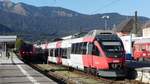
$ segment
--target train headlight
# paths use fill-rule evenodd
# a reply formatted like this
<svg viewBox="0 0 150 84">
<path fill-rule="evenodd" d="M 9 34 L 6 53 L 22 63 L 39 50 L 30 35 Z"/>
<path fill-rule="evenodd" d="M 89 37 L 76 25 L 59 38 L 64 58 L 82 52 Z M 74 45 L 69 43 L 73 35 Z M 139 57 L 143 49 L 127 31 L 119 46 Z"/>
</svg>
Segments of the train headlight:
<svg viewBox="0 0 150 84">
<path fill-rule="evenodd" d="M 146 56 L 146 53 L 143 53 L 143 56 Z"/>
<path fill-rule="evenodd" d="M 112 69 L 120 69 L 122 66 L 123 65 L 119 63 L 115 64 L 116 63 L 112 64 L 111 65 Z"/>
<path fill-rule="evenodd" d="M 111 67 L 114 69 L 118 68 L 117 67 L 117 65 L 115 64 L 111 64 Z"/>
</svg>

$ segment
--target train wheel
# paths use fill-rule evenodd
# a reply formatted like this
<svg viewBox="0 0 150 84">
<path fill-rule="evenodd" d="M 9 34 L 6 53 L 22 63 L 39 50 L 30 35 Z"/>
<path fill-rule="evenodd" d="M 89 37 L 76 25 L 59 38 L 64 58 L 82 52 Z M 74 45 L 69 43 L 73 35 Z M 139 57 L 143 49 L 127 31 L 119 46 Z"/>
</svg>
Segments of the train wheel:
<svg viewBox="0 0 150 84">
<path fill-rule="evenodd" d="M 91 71 L 92 75 L 93 75 L 97 76 L 97 72 L 96 68 L 92 68 Z"/>
<path fill-rule="evenodd" d="M 87 67 L 86 66 L 84 71 L 88 74 L 90 73 L 90 69 Z"/>
<path fill-rule="evenodd" d="M 68 67 L 69 71 L 74 71 L 74 68 L 72 67 Z"/>
<path fill-rule="evenodd" d="M 87 67 L 84 67 L 84 72 L 87 73 Z"/>
</svg>

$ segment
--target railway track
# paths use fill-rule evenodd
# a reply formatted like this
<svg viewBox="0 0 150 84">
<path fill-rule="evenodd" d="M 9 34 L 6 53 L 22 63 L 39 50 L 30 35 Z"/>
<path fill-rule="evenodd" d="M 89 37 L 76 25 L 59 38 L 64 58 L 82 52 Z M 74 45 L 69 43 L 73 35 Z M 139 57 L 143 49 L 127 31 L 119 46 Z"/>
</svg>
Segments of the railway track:
<svg viewBox="0 0 150 84">
<path fill-rule="evenodd" d="M 67 67 L 64 67 L 60 65 L 52 64 L 36 64 L 28 63 L 31 67 L 46 75 L 48 77 L 54 80 L 60 84 L 145 84 L 139 81 L 127 79 L 119 78 L 120 79 L 116 78 L 118 79 L 114 78 L 105 78 L 97 77 L 93 75 L 85 73 L 81 71 L 75 70 L 71 70 Z"/>
</svg>

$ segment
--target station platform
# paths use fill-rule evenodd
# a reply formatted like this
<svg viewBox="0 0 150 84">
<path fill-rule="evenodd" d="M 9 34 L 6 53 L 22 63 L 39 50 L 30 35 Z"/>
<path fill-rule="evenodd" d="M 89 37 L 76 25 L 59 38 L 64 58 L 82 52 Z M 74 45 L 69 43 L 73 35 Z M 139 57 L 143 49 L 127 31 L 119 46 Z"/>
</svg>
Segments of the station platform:
<svg viewBox="0 0 150 84">
<path fill-rule="evenodd" d="M 33 69 L 29 66 L 25 64 L 20 60 L 17 57 L 14 53 L 11 53 L 10 57 L 9 58 L 7 57 L 0 57 L 0 84 L 57 84 L 56 82 L 48 78 L 42 74 L 37 71 Z"/>
</svg>

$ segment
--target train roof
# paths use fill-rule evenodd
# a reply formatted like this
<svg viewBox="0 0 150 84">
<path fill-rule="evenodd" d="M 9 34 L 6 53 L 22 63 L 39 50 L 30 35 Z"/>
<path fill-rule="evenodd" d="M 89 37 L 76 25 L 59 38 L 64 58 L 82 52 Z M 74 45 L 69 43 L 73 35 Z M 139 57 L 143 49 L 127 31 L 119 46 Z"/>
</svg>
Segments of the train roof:
<svg viewBox="0 0 150 84">
<path fill-rule="evenodd" d="M 78 38 L 83 37 L 89 32 L 80 32 L 76 33 L 72 35 L 66 36 L 61 38 L 62 40 L 69 39 Z"/>
<path fill-rule="evenodd" d="M 86 36 L 88 36 L 86 37 L 90 36 L 94 37 L 98 35 L 108 35 L 115 34 L 113 31 L 109 30 L 93 30 L 89 32 L 88 32 Z"/>
<path fill-rule="evenodd" d="M 96 39 L 103 40 L 115 40 L 116 41 L 117 40 L 121 40 L 117 35 L 113 34 L 111 35 L 98 35 L 97 34 Z"/>
<path fill-rule="evenodd" d="M 150 43 L 150 38 L 140 38 L 142 39 L 135 40 L 134 44 L 135 43 L 136 44 L 149 43 Z"/>
<path fill-rule="evenodd" d="M 120 40 L 120 39 L 117 35 L 117 34 L 110 30 L 92 30 L 94 31 L 90 31 L 85 37 L 95 37 L 96 39 L 103 40 Z"/>
</svg>

